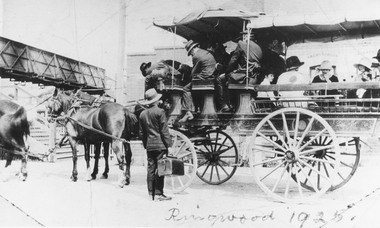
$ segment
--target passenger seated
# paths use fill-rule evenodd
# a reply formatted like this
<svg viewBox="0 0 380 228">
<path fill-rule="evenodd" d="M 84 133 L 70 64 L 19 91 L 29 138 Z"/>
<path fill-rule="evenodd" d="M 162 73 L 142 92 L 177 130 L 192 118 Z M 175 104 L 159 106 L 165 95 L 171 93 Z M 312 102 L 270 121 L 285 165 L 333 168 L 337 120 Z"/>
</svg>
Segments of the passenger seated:
<svg viewBox="0 0 380 228">
<path fill-rule="evenodd" d="M 216 78 L 220 75 L 217 69 L 217 63 L 213 55 L 209 51 L 201 49 L 199 46 L 199 43 L 192 41 L 194 40 L 189 40 L 185 47 L 189 55 L 193 56 L 192 57 L 193 66 L 191 74 L 192 76 L 192 80 L 199 80 L 205 83 L 216 84 L 215 95 L 216 97 L 217 107 L 221 107 L 221 112 L 227 112 L 231 110 L 227 105 L 223 106 L 219 103 L 220 99 L 224 96 L 223 94 L 223 90 L 222 86 L 218 87 L 217 80 Z"/>
<path fill-rule="evenodd" d="M 257 107 L 260 108 L 268 108 L 272 109 L 276 107 L 275 103 L 276 100 L 273 91 L 259 91 L 257 96 L 256 100 L 273 101 L 275 101 L 273 102 L 257 103 Z M 271 84 L 274 79 L 274 71 L 269 71 L 265 76 L 263 80 L 260 84 L 261 85 L 271 85 Z"/>
<path fill-rule="evenodd" d="M 328 83 L 339 82 L 339 81 L 338 77 L 332 74 L 331 73 L 332 69 L 332 65 L 329 60 L 324 60 L 321 64 L 319 68 L 317 68 L 319 74 L 314 77 L 312 81 L 312 83 Z M 340 94 L 338 90 L 334 89 L 332 90 L 322 90 L 316 91 L 316 93 L 315 94 L 323 96 L 328 95 L 336 95 Z M 335 106 L 335 102 L 329 102 L 328 105 L 331 106 Z M 317 102 L 318 106 L 322 106 L 325 104 L 322 102 Z M 336 98 L 333 96 L 331 97 L 322 97 L 325 98 Z"/>
<path fill-rule="evenodd" d="M 298 73 L 298 69 L 305 63 L 300 61 L 297 56 L 290 56 L 286 61 L 287 71 L 280 75 L 278 79 L 277 84 L 281 85 L 282 84 L 305 84 L 309 83 L 309 81 L 307 77 L 299 72 Z M 304 91 L 280 91 L 280 100 L 301 100 L 306 99 L 304 95 Z M 307 102 L 302 102 L 296 101 L 292 102 L 290 101 L 289 101 L 282 102 L 283 106 L 286 107 L 307 107 Z"/>
<path fill-rule="evenodd" d="M 354 67 L 357 69 L 358 73 L 354 78 L 354 82 L 365 82 L 370 81 L 372 80 L 371 69 L 371 62 L 368 58 L 364 57 L 360 59 L 359 63 L 354 64 Z M 362 98 L 369 97 L 368 96 L 370 91 L 365 90 L 367 89 L 360 88 L 358 89 L 352 89 L 347 91 L 347 98 Z M 351 102 L 352 105 L 362 105 L 362 102 Z M 366 93 L 365 97 L 364 96 L 365 92 Z"/>
<path fill-rule="evenodd" d="M 156 89 L 158 81 L 171 79 L 174 72 L 174 74 L 176 85 L 180 85 L 183 89 L 183 93 L 181 95 L 181 109 L 185 112 L 184 117 L 179 121 L 182 122 L 193 119 L 192 111 L 194 111 L 194 107 L 192 98 L 191 93 L 191 69 L 188 65 L 182 64 L 176 61 L 168 60 L 163 60 L 159 62 L 152 65 L 151 62 L 146 63 L 142 63 L 140 67 L 142 74 L 145 78 L 145 91 L 151 88 L 155 88 Z"/>
</svg>

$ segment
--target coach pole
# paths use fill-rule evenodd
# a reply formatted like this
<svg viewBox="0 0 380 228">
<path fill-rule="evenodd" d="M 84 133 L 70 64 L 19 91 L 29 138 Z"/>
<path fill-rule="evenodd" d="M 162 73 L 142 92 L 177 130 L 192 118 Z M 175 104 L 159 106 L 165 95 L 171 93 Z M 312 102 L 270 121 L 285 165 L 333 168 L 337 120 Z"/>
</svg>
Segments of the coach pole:
<svg viewBox="0 0 380 228">
<path fill-rule="evenodd" d="M 116 82 L 115 93 L 116 102 L 120 104 L 124 105 L 125 99 L 125 87 L 124 72 L 126 72 L 125 65 L 125 60 L 126 32 L 126 0 L 120 0 L 119 22 L 119 31 L 118 58 L 117 71 L 115 79 Z"/>
</svg>

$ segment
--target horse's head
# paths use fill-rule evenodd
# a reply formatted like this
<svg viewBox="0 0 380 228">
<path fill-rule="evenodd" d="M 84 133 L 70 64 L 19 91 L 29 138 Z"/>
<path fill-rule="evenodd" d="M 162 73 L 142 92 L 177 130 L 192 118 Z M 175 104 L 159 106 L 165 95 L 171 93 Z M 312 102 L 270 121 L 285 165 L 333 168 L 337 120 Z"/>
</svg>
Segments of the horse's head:
<svg viewBox="0 0 380 228">
<path fill-rule="evenodd" d="M 46 107 L 48 115 L 52 117 L 55 117 L 67 112 L 70 108 L 73 102 L 73 97 L 69 95 L 64 92 L 59 90 L 56 88 L 52 96 L 48 101 Z"/>
</svg>

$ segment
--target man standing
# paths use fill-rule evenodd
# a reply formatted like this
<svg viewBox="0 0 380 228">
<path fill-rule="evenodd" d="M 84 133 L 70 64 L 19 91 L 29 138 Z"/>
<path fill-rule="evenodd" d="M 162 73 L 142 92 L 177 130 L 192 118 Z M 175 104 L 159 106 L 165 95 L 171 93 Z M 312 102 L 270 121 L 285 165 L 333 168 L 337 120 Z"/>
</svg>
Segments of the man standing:
<svg viewBox="0 0 380 228">
<path fill-rule="evenodd" d="M 165 196 L 163 191 L 164 185 L 164 176 L 158 176 L 157 169 L 157 161 L 168 153 L 168 148 L 172 147 L 172 141 L 169 132 L 166 116 L 164 110 L 158 107 L 158 102 L 162 95 L 157 93 L 153 87 L 145 92 L 146 101 L 142 104 L 149 107 L 141 113 L 139 119 L 139 135 L 143 142 L 144 147 L 147 151 L 147 184 L 149 195 L 154 199 L 161 201 L 166 200 L 171 200 L 171 197 Z"/>
</svg>

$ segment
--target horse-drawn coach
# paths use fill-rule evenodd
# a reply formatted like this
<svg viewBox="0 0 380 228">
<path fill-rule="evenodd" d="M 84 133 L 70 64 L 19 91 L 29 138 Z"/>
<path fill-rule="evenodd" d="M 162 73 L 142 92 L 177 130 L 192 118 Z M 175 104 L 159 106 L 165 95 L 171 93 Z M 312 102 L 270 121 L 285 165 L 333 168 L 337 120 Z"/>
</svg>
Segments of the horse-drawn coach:
<svg viewBox="0 0 380 228">
<path fill-rule="evenodd" d="M 380 115 L 379 98 L 347 98 L 347 91 L 362 89 L 373 91 L 380 89 L 380 82 L 361 82 L 289 84 L 268 85 L 230 84 L 228 88 L 235 106 L 234 112 L 228 113 L 216 111 L 214 100 L 214 84 L 193 83 L 192 94 L 201 98 L 194 101 L 198 107 L 192 120 L 182 123 L 178 121 L 181 116 L 181 86 L 176 85 L 174 75 L 169 79 L 162 82 L 158 89 L 170 97 L 172 106 L 169 112 L 169 123 L 174 131 L 184 141 L 181 156 L 187 165 L 185 177 L 173 177 L 168 181 L 176 191 L 181 191 L 191 184 L 195 173 L 204 182 L 215 185 L 221 184 L 229 180 L 234 174 L 237 168 L 249 163 L 256 182 L 265 193 L 279 201 L 293 201 L 297 202 L 320 196 L 326 192 L 336 190 L 349 181 L 358 167 L 360 156 L 360 137 L 380 137 L 379 120 Z M 167 24 L 154 22 L 156 26 L 174 33 L 188 40 L 202 40 L 213 39 L 223 43 L 239 35 L 242 29 L 265 39 L 274 39 L 283 41 L 289 46 L 298 41 L 313 40 L 322 44 L 327 41 L 334 41 L 341 38 L 362 39 L 367 35 L 378 36 L 378 18 L 359 18 L 355 15 L 334 15 L 333 20 L 325 15 L 302 17 L 255 15 L 219 9 L 209 10 L 196 14 L 192 14 L 175 23 Z M 295 92 L 300 91 L 305 92 L 301 97 L 283 98 L 277 97 L 273 100 L 256 100 L 256 92 L 274 92 L 279 95 L 283 91 Z M 320 95 L 313 95 L 307 91 L 319 91 L 338 90 L 339 94 L 334 96 Z"/>
</svg>

